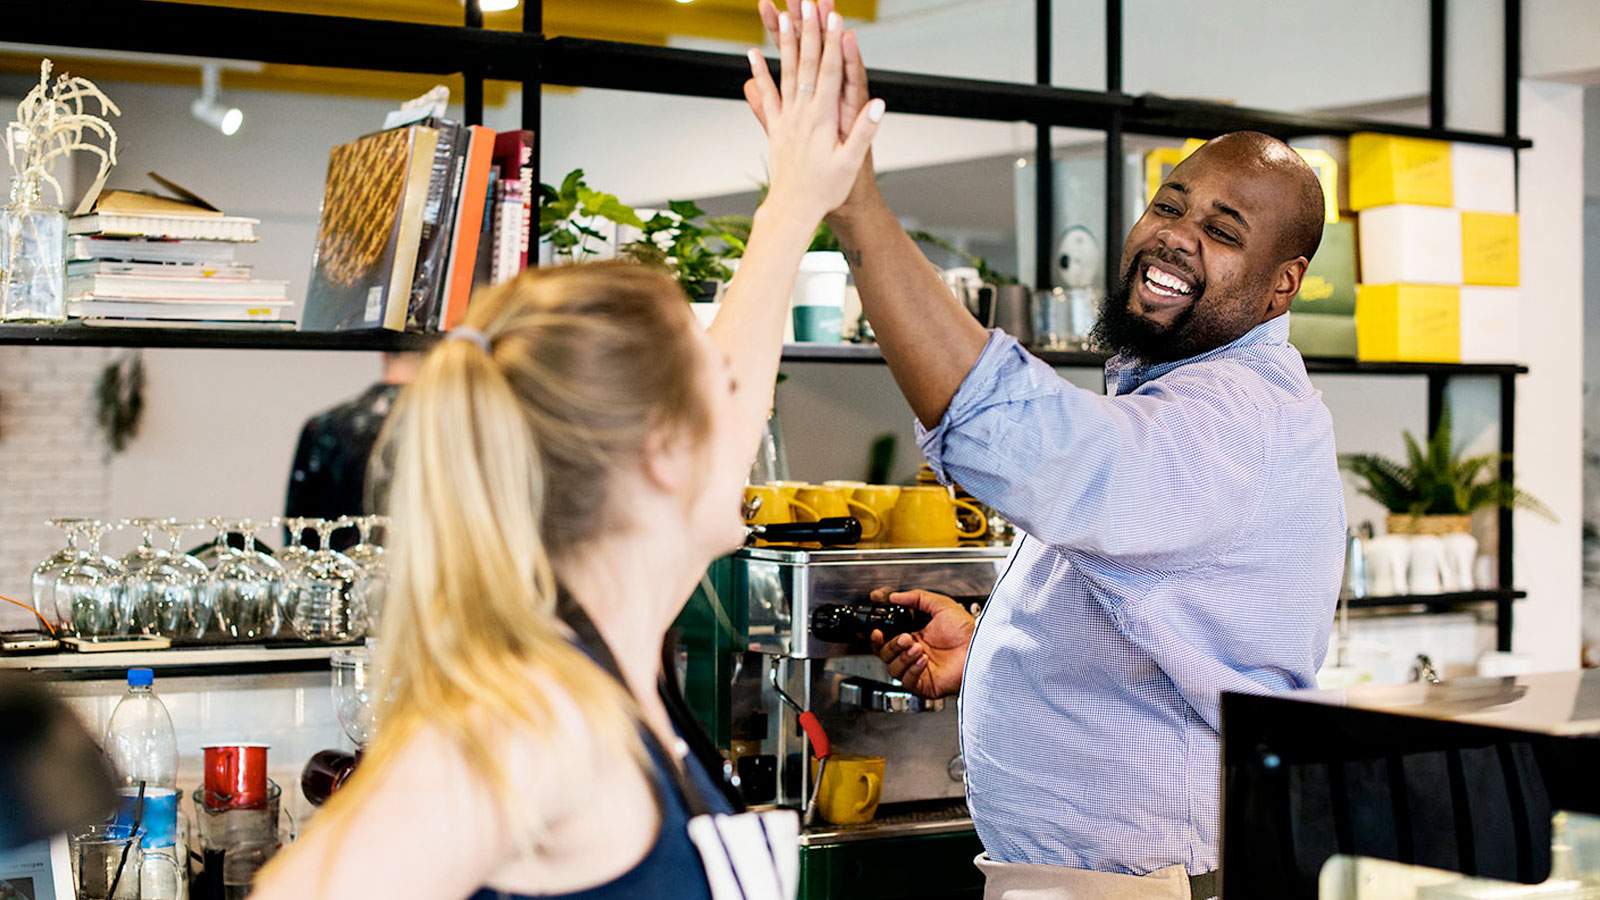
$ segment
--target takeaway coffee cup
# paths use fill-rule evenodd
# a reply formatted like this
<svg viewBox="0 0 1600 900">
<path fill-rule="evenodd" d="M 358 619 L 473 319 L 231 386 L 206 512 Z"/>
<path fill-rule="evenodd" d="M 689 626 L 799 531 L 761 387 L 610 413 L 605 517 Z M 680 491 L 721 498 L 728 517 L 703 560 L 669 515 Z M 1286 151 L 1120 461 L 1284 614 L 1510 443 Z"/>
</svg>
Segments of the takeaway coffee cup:
<svg viewBox="0 0 1600 900">
<path fill-rule="evenodd" d="M 842 340 L 845 298 L 849 267 L 842 253 L 834 251 L 813 251 L 805 254 L 798 271 L 791 300 L 793 335 L 796 342 L 838 343 Z"/>
</svg>

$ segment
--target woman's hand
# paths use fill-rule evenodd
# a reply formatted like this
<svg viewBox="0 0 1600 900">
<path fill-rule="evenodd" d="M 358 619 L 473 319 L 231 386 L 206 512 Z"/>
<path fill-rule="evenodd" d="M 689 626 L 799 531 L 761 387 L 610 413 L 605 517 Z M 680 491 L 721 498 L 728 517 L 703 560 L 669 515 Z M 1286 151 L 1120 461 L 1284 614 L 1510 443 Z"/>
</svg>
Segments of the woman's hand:
<svg viewBox="0 0 1600 900">
<path fill-rule="evenodd" d="M 774 84 L 766 61 L 757 50 L 749 51 L 752 74 L 744 92 L 769 135 L 769 188 L 766 202 L 784 214 L 814 222 L 840 205 L 850 193 L 885 111 L 882 100 L 861 101 L 866 89 L 859 76 L 846 80 L 843 25 L 828 0 L 820 8 L 810 0 L 802 2 L 799 16 L 776 10 L 770 0 L 761 0 L 762 19 L 775 27 L 780 53 L 780 84 Z M 857 50 L 853 70 L 861 68 Z"/>
</svg>

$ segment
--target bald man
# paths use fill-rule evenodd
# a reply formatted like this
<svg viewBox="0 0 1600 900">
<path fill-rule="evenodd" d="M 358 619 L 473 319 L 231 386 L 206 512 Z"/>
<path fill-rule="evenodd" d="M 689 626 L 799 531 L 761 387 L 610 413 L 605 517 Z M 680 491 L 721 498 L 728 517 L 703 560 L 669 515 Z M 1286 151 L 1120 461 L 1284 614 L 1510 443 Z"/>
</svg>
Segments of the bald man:
<svg viewBox="0 0 1600 900">
<path fill-rule="evenodd" d="M 1342 573 L 1345 518 L 1330 416 L 1288 337 L 1288 310 L 1321 237 L 1324 198 L 1314 173 L 1290 147 L 1261 133 L 1233 133 L 1204 145 L 1172 171 L 1128 236 L 1096 329 L 1101 343 L 1119 352 L 1106 366 L 1106 395 L 1075 388 L 1001 331 L 985 331 L 945 287 L 877 191 L 870 155 L 849 198 L 827 218 L 839 238 L 886 361 L 916 416 L 919 443 L 934 470 L 1002 513 L 1023 535 L 978 620 L 929 585 L 901 585 L 874 596 L 933 614 L 926 630 L 877 643 L 891 673 L 923 697 L 959 694 L 969 808 L 987 853 L 979 857 L 988 897 L 1203 898 L 1216 894 L 1219 820 L 1219 701 L 1222 691 L 1275 692 L 1312 686 L 1325 652 Z M 840 97 L 844 122 L 867 101 L 866 73 L 853 34 L 842 38 L 847 73 Z M 763 19 L 788 61 L 795 33 L 768 0 L 760 0 Z M 831 2 L 805 12 L 831 20 Z"/>
<path fill-rule="evenodd" d="M 1127 237 L 1118 274 L 1095 327 L 1100 342 L 1120 353 L 1106 365 L 1106 396 L 1072 387 L 1002 332 L 984 332 L 939 283 L 906 274 L 926 271 L 881 200 L 868 191 L 832 216 L 885 356 L 918 416 L 918 440 L 932 467 L 1017 524 L 1024 535 L 978 622 L 948 598 L 923 590 L 881 591 L 877 598 L 921 608 L 935 616 L 925 631 L 878 644 L 891 673 L 924 697 L 960 693 L 969 805 L 987 854 L 979 859 L 990 895 L 1208 898 L 1216 889 L 1219 789 L 1219 699 L 1222 691 L 1272 692 L 1312 686 L 1325 652 L 1342 570 L 1345 521 L 1331 419 L 1288 336 L 1288 310 L 1321 237 L 1323 197 L 1314 173 L 1292 149 L 1265 135 L 1236 132 L 1211 141 L 1174 169 Z"/>
</svg>

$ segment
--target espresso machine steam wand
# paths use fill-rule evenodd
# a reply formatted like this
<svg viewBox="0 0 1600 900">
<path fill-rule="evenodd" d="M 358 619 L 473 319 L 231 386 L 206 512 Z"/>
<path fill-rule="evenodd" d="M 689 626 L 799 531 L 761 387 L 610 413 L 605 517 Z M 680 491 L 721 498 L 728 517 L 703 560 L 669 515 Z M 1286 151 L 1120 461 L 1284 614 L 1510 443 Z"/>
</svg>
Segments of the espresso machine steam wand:
<svg viewBox="0 0 1600 900">
<path fill-rule="evenodd" d="M 806 734 L 813 753 L 818 760 L 818 767 L 803 813 L 803 824 L 810 825 L 815 818 L 817 797 L 831 752 L 831 745 L 819 720 L 813 712 L 804 708 L 782 689 L 778 673 L 779 660 L 774 657 L 769 668 L 769 680 L 778 697 L 797 713 L 799 724 Z"/>
</svg>

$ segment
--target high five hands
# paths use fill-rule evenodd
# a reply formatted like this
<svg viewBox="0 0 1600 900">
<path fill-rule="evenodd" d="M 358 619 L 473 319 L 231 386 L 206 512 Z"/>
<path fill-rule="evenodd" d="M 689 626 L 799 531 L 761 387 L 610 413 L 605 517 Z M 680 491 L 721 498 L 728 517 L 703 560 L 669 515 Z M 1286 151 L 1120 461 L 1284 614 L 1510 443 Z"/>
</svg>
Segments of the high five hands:
<svg viewBox="0 0 1600 900">
<path fill-rule="evenodd" d="M 780 81 L 775 85 L 765 59 L 755 49 L 749 52 L 752 76 L 744 85 L 745 98 L 769 135 L 769 201 L 818 219 L 840 206 L 851 193 L 886 109 L 881 99 L 868 99 L 864 68 L 854 33 L 844 30 L 831 0 L 803 0 L 797 12 L 778 10 L 771 0 L 760 0 L 759 9 L 764 25 L 780 51 Z"/>
</svg>

